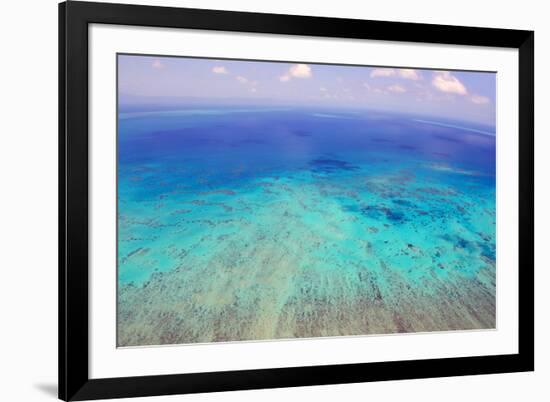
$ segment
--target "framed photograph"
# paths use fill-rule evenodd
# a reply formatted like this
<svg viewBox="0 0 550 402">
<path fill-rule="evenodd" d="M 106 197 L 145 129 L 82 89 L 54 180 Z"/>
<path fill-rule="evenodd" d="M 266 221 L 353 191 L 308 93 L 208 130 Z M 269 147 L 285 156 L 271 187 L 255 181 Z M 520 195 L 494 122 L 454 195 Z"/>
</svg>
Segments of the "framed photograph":
<svg viewBox="0 0 550 402">
<path fill-rule="evenodd" d="M 526 371 L 534 370 L 533 248 L 534 32 L 528 31 L 80 2 L 59 4 L 59 245 L 59 397 L 64 401 Z"/>
</svg>

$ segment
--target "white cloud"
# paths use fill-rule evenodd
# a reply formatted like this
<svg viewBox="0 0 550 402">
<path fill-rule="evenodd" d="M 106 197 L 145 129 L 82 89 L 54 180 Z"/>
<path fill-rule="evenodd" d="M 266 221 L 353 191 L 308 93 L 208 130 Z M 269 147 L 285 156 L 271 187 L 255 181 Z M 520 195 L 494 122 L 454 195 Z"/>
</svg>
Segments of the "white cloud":
<svg viewBox="0 0 550 402">
<path fill-rule="evenodd" d="M 388 91 L 396 93 L 402 93 L 406 92 L 406 89 L 402 86 L 398 84 L 393 84 L 387 88 Z"/>
<path fill-rule="evenodd" d="M 281 82 L 286 82 L 290 80 L 290 76 L 287 74 L 280 76 L 279 79 Z"/>
<path fill-rule="evenodd" d="M 328 89 L 324 87 L 320 87 L 319 90 L 322 92 L 326 92 L 327 90 Z"/>
<path fill-rule="evenodd" d="M 443 92 L 464 95 L 468 94 L 466 87 L 454 76 L 450 72 L 446 71 L 438 72 L 433 74 L 432 85 L 439 90 Z"/>
<path fill-rule="evenodd" d="M 310 78 L 312 75 L 311 69 L 308 65 L 304 64 L 295 64 L 289 68 L 289 73 L 292 77 L 297 78 Z"/>
<path fill-rule="evenodd" d="M 371 78 L 384 77 L 392 77 L 396 76 L 400 78 L 411 80 L 415 80 L 416 81 L 422 79 L 421 74 L 417 70 L 411 69 L 405 69 L 383 68 L 376 68 L 371 71 L 370 76 Z"/>
<path fill-rule="evenodd" d="M 242 76 L 237 76 L 236 78 L 240 83 L 245 84 L 248 82 L 248 79 Z"/>
<path fill-rule="evenodd" d="M 157 59 L 152 62 L 152 67 L 156 69 L 160 69 L 164 68 L 164 64 L 159 60 Z"/>
<path fill-rule="evenodd" d="M 391 68 L 376 68 L 371 71 L 370 76 L 371 78 L 382 77 L 390 77 L 395 75 L 395 70 Z"/>
<path fill-rule="evenodd" d="M 212 72 L 216 74 L 227 74 L 229 73 L 227 69 L 223 66 L 215 66 L 212 68 Z"/>
<path fill-rule="evenodd" d="M 401 78 L 412 80 L 418 80 L 422 79 L 420 74 L 417 70 L 411 69 L 400 69 L 399 68 L 398 73 Z"/>
<path fill-rule="evenodd" d="M 312 77 L 312 71 L 310 67 L 306 64 L 293 64 L 288 70 L 285 74 L 279 77 L 280 82 L 286 82 L 293 78 L 308 78 Z"/>
<path fill-rule="evenodd" d="M 489 98 L 484 96 L 478 95 L 472 95 L 470 99 L 473 103 L 478 104 L 487 104 L 490 102 Z"/>
</svg>

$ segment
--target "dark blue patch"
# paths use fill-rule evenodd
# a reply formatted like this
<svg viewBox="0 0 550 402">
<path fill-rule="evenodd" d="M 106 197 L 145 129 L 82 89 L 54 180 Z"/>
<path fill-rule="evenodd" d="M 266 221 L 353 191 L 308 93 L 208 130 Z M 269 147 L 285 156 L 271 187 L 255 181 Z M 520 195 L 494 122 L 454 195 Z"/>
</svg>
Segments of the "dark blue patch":
<svg viewBox="0 0 550 402">
<path fill-rule="evenodd" d="M 396 222 L 401 223 L 405 221 L 405 216 L 402 212 L 390 210 L 386 214 L 387 219 L 393 222 Z"/>
<path fill-rule="evenodd" d="M 401 199 L 393 199 L 392 201 L 393 203 L 401 206 L 413 208 L 417 206 L 413 203 L 407 200 Z"/>
<path fill-rule="evenodd" d="M 485 242 L 478 242 L 477 244 L 478 246 L 481 250 L 481 255 L 491 260 L 492 261 L 496 261 L 496 250 L 494 244 Z"/>
<path fill-rule="evenodd" d="M 311 137 L 311 134 L 305 131 L 299 130 L 295 130 L 291 131 L 291 133 L 293 136 L 304 138 L 307 137 Z"/>
<path fill-rule="evenodd" d="M 462 249 L 467 249 L 469 245 L 469 242 L 466 240 L 458 236 L 456 236 L 456 239 L 455 246 Z"/>
<path fill-rule="evenodd" d="M 405 150 L 414 151 L 418 149 L 416 146 L 408 145 L 400 145 L 399 148 Z"/>
<path fill-rule="evenodd" d="M 342 160 L 326 158 L 319 158 L 309 162 L 309 166 L 311 167 L 311 170 L 316 172 L 331 173 L 339 171 L 354 171 L 360 168 L 347 162 Z"/>
<path fill-rule="evenodd" d="M 407 221 L 406 215 L 402 211 L 393 209 L 383 205 L 381 206 L 371 206 L 356 207 L 352 206 L 346 208 L 346 210 L 354 212 L 358 212 L 364 216 L 368 217 L 372 219 L 380 220 L 384 220 L 384 219 L 393 223 L 403 223 Z"/>
</svg>

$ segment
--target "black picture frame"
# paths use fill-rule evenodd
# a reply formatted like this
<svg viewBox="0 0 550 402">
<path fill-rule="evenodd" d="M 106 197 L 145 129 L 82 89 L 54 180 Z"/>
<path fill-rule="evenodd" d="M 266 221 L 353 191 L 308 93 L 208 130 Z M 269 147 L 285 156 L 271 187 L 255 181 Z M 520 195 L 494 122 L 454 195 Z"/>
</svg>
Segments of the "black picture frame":
<svg viewBox="0 0 550 402">
<path fill-rule="evenodd" d="M 529 371 L 534 370 L 534 32 L 517 30 L 374 21 L 192 9 L 70 1 L 59 4 L 59 398 L 65 400 L 81 400 L 298 386 Z M 222 31 L 312 36 L 513 48 L 519 51 L 519 261 L 519 342 L 517 354 L 318 366 L 98 379 L 89 379 L 88 320 L 88 218 L 88 27 L 91 23 L 158 27 L 185 28 Z"/>
</svg>

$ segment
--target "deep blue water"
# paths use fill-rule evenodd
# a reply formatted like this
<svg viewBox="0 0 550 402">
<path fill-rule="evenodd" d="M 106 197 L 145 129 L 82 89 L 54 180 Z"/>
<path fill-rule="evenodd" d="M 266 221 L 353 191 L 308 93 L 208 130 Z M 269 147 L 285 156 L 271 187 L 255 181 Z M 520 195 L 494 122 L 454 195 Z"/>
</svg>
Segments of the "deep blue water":
<svg viewBox="0 0 550 402">
<path fill-rule="evenodd" d="M 167 185 L 181 184 L 182 173 L 188 180 L 185 185 L 203 186 L 205 176 L 209 177 L 207 187 L 265 175 L 284 174 L 290 171 L 307 170 L 326 173 L 343 170 L 351 170 L 364 163 L 375 169 L 380 165 L 413 162 L 442 165 L 475 172 L 477 182 L 494 186 L 495 166 L 495 137 L 461 129 L 442 126 L 416 121 L 422 117 L 377 113 L 346 113 L 339 111 L 285 110 L 281 111 L 237 109 L 236 113 L 228 109 L 207 110 L 193 115 L 193 109 L 181 113 L 173 112 L 134 115 L 130 118 L 121 118 L 119 124 L 119 177 L 123 182 L 132 167 L 153 165 L 164 170 L 161 180 Z M 450 122 L 440 119 L 436 122 L 490 132 L 489 128 L 466 122 Z M 424 121 L 436 121 L 432 117 Z"/>
</svg>

